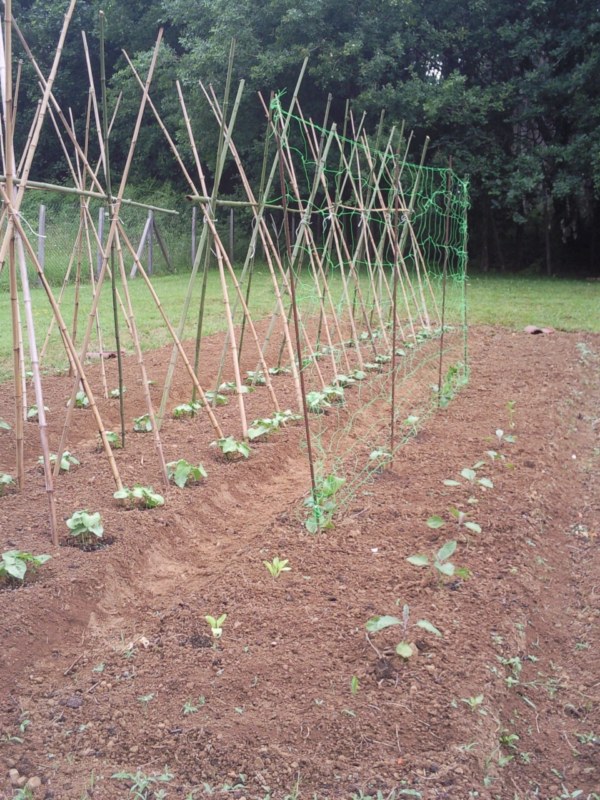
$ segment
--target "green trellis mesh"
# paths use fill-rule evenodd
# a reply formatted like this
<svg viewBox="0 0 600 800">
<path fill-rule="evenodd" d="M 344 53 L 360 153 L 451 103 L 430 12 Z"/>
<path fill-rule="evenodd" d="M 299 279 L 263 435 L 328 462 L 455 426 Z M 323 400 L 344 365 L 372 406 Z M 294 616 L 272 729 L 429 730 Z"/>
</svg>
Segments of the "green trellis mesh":
<svg viewBox="0 0 600 800">
<path fill-rule="evenodd" d="M 274 191 L 268 202 L 287 208 L 291 256 L 304 327 L 316 332 L 316 356 L 332 386 L 339 388 L 351 359 L 354 374 L 359 373 L 350 322 L 353 318 L 368 378 L 356 380 L 344 393 L 343 402 L 333 402 L 324 412 L 311 415 L 311 436 L 317 460 L 318 482 L 334 473 L 347 481 L 336 497 L 337 508 L 352 499 L 390 459 L 391 331 L 394 267 L 398 264 L 395 411 L 396 438 L 394 452 L 419 431 L 427 417 L 438 407 L 445 407 L 467 376 L 466 293 L 468 183 L 450 170 L 422 166 L 404 161 L 405 142 L 394 131 L 384 143 L 362 135 L 342 136 L 284 111 L 276 97 L 271 107 L 279 133 L 279 150 L 285 165 L 279 191 Z M 340 325 L 349 337 L 344 347 L 330 345 L 336 339 L 328 310 L 334 307 Z M 320 388 L 313 359 L 304 359 L 308 391 Z"/>
</svg>

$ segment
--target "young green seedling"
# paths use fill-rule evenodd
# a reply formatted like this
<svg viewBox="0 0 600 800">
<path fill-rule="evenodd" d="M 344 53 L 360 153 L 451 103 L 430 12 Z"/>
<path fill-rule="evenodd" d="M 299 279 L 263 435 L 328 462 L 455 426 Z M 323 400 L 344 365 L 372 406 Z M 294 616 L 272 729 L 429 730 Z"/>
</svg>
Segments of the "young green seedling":
<svg viewBox="0 0 600 800">
<path fill-rule="evenodd" d="M 97 540 L 102 538 L 104 531 L 100 513 L 96 512 L 91 514 L 85 510 L 75 511 L 66 523 L 70 531 L 70 536 L 76 540 L 82 546 L 87 546 Z"/>
<path fill-rule="evenodd" d="M 288 567 L 289 561 L 288 559 L 281 559 L 277 556 L 270 562 L 265 560 L 263 563 L 271 575 L 274 579 L 278 577 L 282 572 L 286 572 L 291 571 L 291 567 L 289 565 Z"/>
<path fill-rule="evenodd" d="M 459 527 L 463 526 L 470 531 L 479 534 L 482 532 L 481 526 L 477 523 L 467 519 L 468 513 L 460 510 L 455 507 L 451 507 L 449 510 L 451 515 L 455 518 Z"/>
<path fill-rule="evenodd" d="M 317 391 L 312 391 L 306 394 L 306 400 L 308 411 L 312 413 L 322 413 L 331 407 L 331 403 L 329 401 L 325 392 Z"/>
<path fill-rule="evenodd" d="M 217 446 L 228 460 L 234 460 L 240 457 L 247 459 L 251 453 L 251 449 L 245 442 L 236 440 L 233 436 L 228 436 L 220 439 L 213 443 L 213 444 Z"/>
<path fill-rule="evenodd" d="M 14 477 L 7 473 L 0 473 L 0 497 L 10 487 L 14 486 L 15 482 Z"/>
<path fill-rule="evenodd" d="M 152 487 L 147 487 L 139 485 L 134 485 L 133 490 L 126 487 L 112 494 L 114 498 L 131 507 L 145 508 L 150 509 L 164 505 L 164 498 L 159 494 L 154 491 Z"/>
<path fill-rule="evenodd" d="M 107 441 L 112 449 L 121 449 L 122 446 L 120 436 L 116 432 L 110 431 L 106 431 L 105 433 Z M 97 449 L 102 449 L 102 440 L 99 435 L 98 440 Z"/>
<path fill-rule="evenodd" d="M 311 533 L 317 533 L 318 530 L 333 527 L 332 519 L 337 506 L 334 496 L 345 483 L 345 479 L 332 474 L 318 483 L 315 495 L 308 498 L 304 501 L 304 505 L 311 510 L 310 514 L 305 523 L 306 529 Z"/>
<path fill-rule="evenodd" d="M 515 427 L 515 423 L 514 419 L 515 413 L 516 401 L 513 400 L 509 400 L 506 405 L 508 414 L 509 422 L 509 427 L 513 430 Z"/>
<path fill-rule="evenodd" d="M 71 466 L 79 466 L 80 464 L 79 460 L 68 451 L 65 451 L 62 456 L 60 463 L 60 472 L 66 472 L 70 471 Z M 50 462 L 53 466 L 56 462 L 57 458 L 57 454 L 50 454 Z M 44 462 L 43 455 L 38 458 L 38 464 L 43 466 Z"/>
<path fill-rule="evenodd" d="M 484 700 L 484 694 L 478 695 L 465 698 L 461 698 L 461 702 L 466 703 L 472 712 L 476 710 L 481 714 L 486 714 L 481 707 Z"/>
<path fill-rule="evenodd" d="M 37 405 L 32 405 L 29 409 L 27 413 L 27 421 L 36 421 L 39 416 L 39 410 Z M 44 411 L 49 413 L 49 408 L 44 405 Z"/>
<path fill-rule="evenodd" d="M 4 419 L 0 418 L 0 431 L 10 431 L 11 427 L 9 423 L 7 423 Z"/>
<path fill-rule="evenodd" d="M 501 429 L 497 429 L 495 432 L 499 444 L 502 444 L 504 442 L 508 443 L 512 443 L 516 442 L 516 436 L 511 434 L 507 434 Z"/>
<path fill-rule="evenodd" d="M 213 406 L 219 406 L 228 404 L 228 400 L 226 396 L 214 390 L 207 390 L 205 394 L 206 401 Z"/>
<path fill-rule="evenodd" d="M 409 659 L 416 651 L 416 646 L 413 642 L 409 641 L 410 615 L 410 609 L 408 604 L 403 605 L 403 612 L 402 619 L 392 616 L 376 616 L 370 619 L 366 624 L 367 631 L 370 633 L 375 633 L 391 626 L 400 625 L 402 629 L 402 640 L 396 647 L 396 653 L 405 660 Z M 431 623 L 424 619 L 417 621 L 413 627 L 417 627 L 438 637 L 442 638 L 442 633 Z"/>
<path fill-rule="evenodd" d="M 410 429 L 410 433 L 414 436 L 416 436 L 418 432 L 418 424 L 420 417 L 416 415 L 409 415 L 404 421 L 404 425 Z"/>
<path fill-rule="evenodd" d="M 173 409 L 173 417 L 176 419 L 180 419 L 188 417 L 194 417 L 202 407 L 201 403 L 195 401 L 191 401 L 187 403 L 180 404 Z"/>
<path fill-rule="evenodd" d="M 223 626 L 227 618 L 227 614 L 225 613 L 216 618 L 210 615 L 206 615 L 205 618 L 206 622 L 209 624 L 213 638 L 217 639 L 221 638 L 223 630 Z"/>
<path fill-rule="evenodd" d="M 248 371 L 246 372 L 248 383 L 252 386 L 262 386 L 266 384 L 266 379 L 264 374 L 262 370 L 258 370 L 254 371 Z"/>
<path fill-rule="evenodd" d="M 152 432 L 152 422 L 150 418 L 149 414 L 144 414 L 139 417 L 135 418 L 133 424 L 133 428 L 134 432 Z"/>
<path fill-rule="evenodd" d="M 89 400 L 85 392 L 80 391 L 76 393 L 75 400 L 75 408 L 83 409 L 89 407 Z"/>
<path fill-rule="evenodd" d="M 237 393 L 238 389 L 236 383 L 232 381 L 228 382 L 225 382 L 219 385 L 218 390 L 219 392 L 226 393 L 233 392 Z M 252 387 L 241 385 L 239 388 L 239 393 L 244 394 L 250 393 L 254 389 Z"/>
<path fill-rule="evenodd" d="M 382 448 L 377 448 L 370 453 L 369 458 L 370 461 L 374 462 L 375 470 L 379 472 L 383 470 L 387 464 L 391 459 L 391 454 L 389 450 L 385 448 L 381 447 Z"/>
<path fill-rule="evenodd" d="M 441 576 L 452 577 L 455 575 L 464 579 L 468 578 L 470 574 L 468 569 L 458 567 L 448 560 L 456 550 L 457 544 L 456 540 L 448 540 L 432 557 L 422 554 L 418 554 L 411 556 L 406 559 L 410 564 L 420 567 L 433 567 Z"/>
<path fill-rule="evenodd" d="M 27 552 L 16 550 L 10 550 L 1 554 L 0 559 L 0 579 L 5 579 L 9 578 L 23 582 L 28 569 L 33 572 L 40 566 L 47 562 L 52 557 L 49 555 L 42 555 L 36 556 Z"/>
<path fill-rule="evenodd" d="M 356 381 L 355 377 L 342 374 L 337 374 L 332 385 L 343 388 L 347 388 L 353 385 Z"/>
<path fill-rule="evenodd" d="M 121 390 L 117 387 L 109 392 L 109 398 L 114 399 L 116 399 L 120 398 L 121 394 Z M 122 393 L 125 394 L 126 392 L 126 388 L 124 385 L 122 388 Z"/>
<path fill-rule="evenodd" d="M 268 369 L 269 374 L 273 376 L 284 374 L 289 374 L 291 370 L 287 367 L 276 366 Z"/>
<path fill-rule="evenodd" d="M 174 482 L 179 488 L 183 488 L 187 485 L 199 482 L 209 476 L 201 463 L 196 466 L 191 464 L 185 459 L 180 460 L 167 463 L 167 472 L 168 478 Z"/>
</svg>

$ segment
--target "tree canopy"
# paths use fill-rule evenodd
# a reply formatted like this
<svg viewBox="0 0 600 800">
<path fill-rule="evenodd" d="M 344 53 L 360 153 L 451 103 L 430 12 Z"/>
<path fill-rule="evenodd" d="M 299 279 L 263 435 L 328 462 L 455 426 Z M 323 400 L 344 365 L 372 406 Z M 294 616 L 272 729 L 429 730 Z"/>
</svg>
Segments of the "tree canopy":
<svg viewBox="0 0 600 800">
<path fill-rule="evenodd" d="M 251 163 L 259 163 L 266 120 L 255 94 L 293 88 L 304 57 L 310 59 L 300 98 L 304 114 L 321 121 L 329 93 L 333 96 L 331 120 L 342 124 L 347 99 L 356 115 L 365 112 L 372 131 L 385 108 L 385 125 L 401 124 L 414 132 L 416 145 L 430 135 L 429 162 L 445 166 L 451 156 L 457 172 L 470 175 L 472 189 L 471 258 L 482 268 L 520 269 L 532 266 L 551 271 L 598 271 L 598 228 L 600 209 L 600 6 L 596 0 L 463 0 L 257 0 L 85 0 L 80 3 L 64 52 L 58 87 L 59 98 L 81 121 L 85 116 L 88 88 L 79 29 L 86 29 L 95 68 L 98 60 L 98 11 L 103 7 L 107 20 L 107 58 L 112 96 L 124 94 L 114 133 L 116 162 L 125 153 L 141 93 L 120 50 L 124 47 L 144 74 L 159 25 L 165 26 L 165 41 L 151 94 L 171 130 L 185 140 L 173 79 L 183 84 L 202 157 L 210 161 L 214 152 L 214 127 L 198 86 L 198 79 L 223 91 L 231 40 L 236 39 L 234 77 L 246 79 L 247 88 L 236 126 L 236 141 Z M 66 2 L 62 0 L 20 0 L 14 13 L 35 55 L 46 68 L 50 62 Z M 179 181 L 161 143 L 161 132 L 150 123 L 143 128 L 134 180 Z M 49 145 L 37 170 L 56 177 L 62 161 L 55 146 Z M 33 74 L 27 67 L 24 78 L 26 96 L 32 105 L 38 92 Z"/>
</svg>

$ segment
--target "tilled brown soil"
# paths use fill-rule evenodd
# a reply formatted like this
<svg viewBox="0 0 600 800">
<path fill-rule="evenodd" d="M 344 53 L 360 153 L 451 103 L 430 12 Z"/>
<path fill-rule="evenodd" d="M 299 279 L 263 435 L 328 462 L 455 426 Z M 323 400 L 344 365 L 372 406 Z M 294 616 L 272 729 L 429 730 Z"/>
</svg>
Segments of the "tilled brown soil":
<svg viewBox="0 0 600 800">
<path fill-rule="evenodd" d="M 586 334 L 535 336 L 499 329 L 471 330 L 471 382 L 404 447 L 392 467 L 361 487 L 333 528 L 311 537 L 302 527 L 302 501 L 309 483 L 301 425 L 291 426 L 256 448 L 248 462 L 224 463 L 208 445 L 211 436 L 205 419 L 165 422 L 163 437 L 167 457 L 204 461 L 210 478 L 197 488 L 169 489 L 164 508 L 126 511 L 116 506 L 107 459 L 97 451 L 88 411 L 77 411 L 69 445 L 83 464 L 57 481 L 57 501 L 61 516 L 77 507 L 100 511 L 113 544 L 92 552 L 48 545 L 46 496 L 35 463 L 39 446 L 33 435 L 27 437 L 28 489 L 0 498 L 0 548 L 50 553 L 54 558 L 21 588 L 0 590 L 0 798 L 17 798 L 20 785 L 33 778 L 33 797 L 57 800 L 205 797 L 212 793 L 240 798 L 320 798 L 382 797 L 541 799 L 600 796 L 599 554 L 600 514 L 600 337 Z M 127 451 L 115 454 L 125 482 L 157 483 L 156 457 L 148 438 L 131 436 Z M 441 577 L 407 563 L 408 555 L 433 552 L 451 538 L 459 541 L 452 562 L 471 571 L 470 578 Z M 406 662 L 394 650 L 403 637 L 400 625 L 367 635 L 365 623 L 376 614 L 401 616 L 405 603 L 411 607 L 406 639 L 415 652 Z M 48 406 L 64 404 L 70 382 L 58 376 L 47 381 Z M 11 467 L 12 434 L 0 433 L 0 470 Z M 204 616 L 227 613 L 221 639 L 213 639 Z M 288 558 L 291 570 L 271 579 L 262 561 Z M 265 413 L 263 388 L 248 397 L 250 418 Z M 482 533 L 458 525 L 449 508 L 464 510 Z M 6 386 L 0 387 L 0 416 L 9 417 L 11 398 Z M 152 377 L 164 370 L 164 352 L 149 358 Z M 101 401 L 102 412 L 116 428 L 115 401 Z M 444 517 L 445 525 L 433 531 L 425 522 L 432 514 Z M 414 625 L 421 618 L 434 624 L 442 638 Z M 293 406 L 293 387 L 282 382 L 281 397 Z M 459 474 L 481 461 L 474 483 Z M 137 402 L 133 377 L 128 383 L 128 404 Z M 511 443 L 494 435 L 498 427 L 517 439 Z M 221 349 L 217 340 L 206 347 L 216 359 Z M 219 416 L 236 418 L 234 401 Z M 50 427 L 54 447 L 61 427 Z M 514 427 L 506 404 L 514 402 Z M 487 477 L 493 489 L 476 482 Z"/>
</svg>

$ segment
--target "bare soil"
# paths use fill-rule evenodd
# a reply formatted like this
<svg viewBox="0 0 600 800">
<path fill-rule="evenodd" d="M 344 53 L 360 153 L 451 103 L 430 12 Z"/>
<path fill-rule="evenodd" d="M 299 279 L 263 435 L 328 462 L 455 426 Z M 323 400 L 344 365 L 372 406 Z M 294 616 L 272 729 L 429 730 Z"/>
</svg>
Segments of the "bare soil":
<svg viewBox="0 0 600 800">
<path fill-rule="evenodd" d="M 90 552 L 49 545 L 46 497 L 36 462 L 40 446 L 33 425 L 26 441 L 28 487 L 0 498 L 0 551 L 16 548 L 53 556 L 23 587 L 0 589 L 0 798 L 15 798 L 24 782 L 33 778 L 33 797 L 48 800 L 122 800 L 126 798 L 201 798 L 211 793 L 239 798 L 309 798 L 385 797 L 526 799 L 600 796 L 599 551 L 600 514 L 600 337 L 588 334 L 529 335 L 504 329 L 479 328 L 470 330 L 471 381 L 446 408 L 433 416 L 388 469 L 360 488 L 332 529 L 313 537 L 303 528 L 302 502 L 310 485 L 301 425 L 291 426 L 256 447 L 249 460 L 226 464 L 208 444 L 213 436 L 204 415 L 191 421 L 166 420 L 162 433 L 166 456 L 204 462 L 209 480 L 190 489 L 169 488 L 164 508 L 125 511 L 112 500 L 113 485 L 106 459 L 97 449 L 90 411 L 77 411 L 69 446 L 83 464 L 58 478 L 56 493 L 61 519 L 78 507 L 100 512 L 112 544 Z M 126 451 L 115 452 L 125 483 L 158 483 L 157 459 L 147 436 L 130 434 Z M 450 538 L 459 541 L 453 562 L 470 570 L 470 578 L 440 577 L 406 562 L 408 555 L 433 552 Z M 403 635 L 399 625 L 368 635 L 364 624 L 374 615 L 401 615 L 404 603 L 411 607 L 407 638 L 415 653 L 406 661 L 394 652 Z M 71 381 L 58 375 L 45 381 L 49 408 L 64 408 Z M 157 401 L 168 354 L 159 350 L 148 357 Z M 127 407 L 144 409 L 130 363 L 126 364 Z M 13 434 L 0 432 L 0 469 L 12 471 Z M 262 563 L 276 556 L 288 559 L 292 570 L 273 580 Z M 265 388 L 248 396 L 250 419 L 266 412 Z M 448 509 L 461 508 L 483 531 L 477 534 L 457 524 Z M 227 614 L 221 639 L 213 639 L 204 615 Z M 481 460 L 477 475 L 492 480 L 493 489 L 459 477 Z M 0 416 L 11 417 L 9 386 L 0 386 Z M 102 400 L 101 413 L 117 428 L 117 403 Z M 292 383 L 281 377 L 277 392 L 294 406 Z M 134 779 L 113 777 L 124 772 L 152 782 L 134 794 Z M 425 618 L 444 634 L 440 638 L 413 624 Z M 206 358 L 218 359 L 220 343 L 217 337 L 206 345 Z M 434 513 L 445 518 L 445 526 L 433 531 L 425 522 Z M 233 423 L 237 413 L 233 399 L 219 418 Z M 61 426 L 51 416 L 51 441 L 56 449 Z M 190 398 L 183 380 L 172 403 Z M 498 427 L 517 440 L 499 442 Z M 506 407 L 514 401 L 514 421 Z"/>
</svg>

